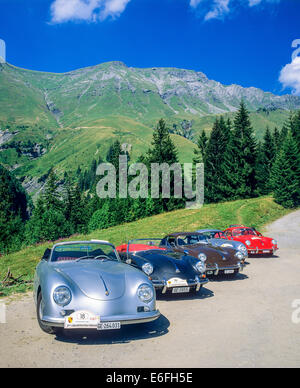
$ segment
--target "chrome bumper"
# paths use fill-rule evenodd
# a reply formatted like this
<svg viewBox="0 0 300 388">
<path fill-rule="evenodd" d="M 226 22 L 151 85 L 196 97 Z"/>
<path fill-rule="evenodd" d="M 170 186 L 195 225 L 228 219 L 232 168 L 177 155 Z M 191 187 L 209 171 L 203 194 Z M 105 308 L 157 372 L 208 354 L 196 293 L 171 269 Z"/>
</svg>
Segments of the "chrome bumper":
<svg viewBox="0 0 300 388">
<path fill-rule="evenodd" d="M 220 271 L 230 270 L 234 270 L 243 271 L 243 269 L 245 266 L 245 264 L 243 263 L 239 263 L 239 264 L 231 266 L 221 267 L 217 265 L 216 263 L 214 267 L 208 267 L 206 271 L 207 274 L 211 272 L 214 272 L 210 275 L 214 275 L 216 276 L 218 275 Z"/>
<path fill-rule="evenodd" d="M 152 280 L 153 286 L 154 284 L 155 289 L 162 289 L 162 294 L 166 293 L 167 289 L 171 289 L 181 287 L 188 287 L 192 288 L 195 287 L 197 292 L 198 291 L 199 291 L 201 286 L 208 283 L 210 281 L 206 278 L 199 278 L 192 281 L 187 281 L 187 285 L 185 286 L 178 286 L 168 287 L 167 284 L 167 280 Z"/>
<path fill-rule="evenodd" d="M 274 254 L 278 249 L 279 248 L 267 249 L 261 249 L 260 247 L 260 249 L 256 247 L 257 248 L 248 248 L 248 255 L 250 254 L 254 255 L 252 254 L 269 254 L 267 253 L 271 254 Z M 262 252 L 264 251 L 269 251 L 267 252 Z"/>
<path fill-rule="evenodd" d="M 110 322 L 120 322 L 122 327 L 122 325 L 145 323 L 150 322 L 155 320 L 159 318 L 161 314 L 159 310 L 156 310 L 151 312 L 141 313 L 133 315 L 111 316 L 101 317 L 100 320 L 101 323 Z M 46 316 L 43 316 L 42 323 L 48 326 L 55 327 L 64 327 L 65 318 L 54 318 Z M 97 329 L 97 327 L 94 328 Z"/>
</svg>

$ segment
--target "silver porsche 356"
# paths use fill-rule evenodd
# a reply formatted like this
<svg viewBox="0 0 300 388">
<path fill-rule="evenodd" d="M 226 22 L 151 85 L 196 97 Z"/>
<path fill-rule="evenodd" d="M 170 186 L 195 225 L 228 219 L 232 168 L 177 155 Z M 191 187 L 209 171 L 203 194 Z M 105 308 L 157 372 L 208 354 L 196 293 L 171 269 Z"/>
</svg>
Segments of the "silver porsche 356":
<svg viewBox="0 0 300 388">
<path fill-rule="evenodd" d="M 156 297 L 154 287 L 146 275 L 139 270 L 121 262 L 118 253 L 113 245 L 106 241 L 93 240 L 87 241 L 64 242 L 56 244 L 50 249 L 46 250 L 42 259 L 36 269 L 34 283 L 34 297 L 36 305 L 38 323 L 43 331 L 53 334 L 65 329 L 92 329 L 99 330 L 120 329 L 122 325 L 150 322 L 158 318 L 161 314 L 156 308 Z"/>
</svg>

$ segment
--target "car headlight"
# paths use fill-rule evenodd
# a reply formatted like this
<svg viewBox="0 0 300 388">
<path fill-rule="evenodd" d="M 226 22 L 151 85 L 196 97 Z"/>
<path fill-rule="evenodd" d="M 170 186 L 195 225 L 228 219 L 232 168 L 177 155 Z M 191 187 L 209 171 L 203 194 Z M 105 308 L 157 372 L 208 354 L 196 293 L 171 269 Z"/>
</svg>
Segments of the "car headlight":
<svg viewBox="0 0 300 388">
<path fill-rule="evenodd" d="M 273 239 L 272 242 L 273 245 L 276 245 L 277 243 L 277 241 Z"/>
<path fill-rule="evenodd" d="M 251 244 L 252 243 L 248 240 L 245 241 L 246 245 L 250 246 Z"/>
<path fill-rule="evenodd" d="M 201 273 L 204 273 L 206 270 L 206 264 L 205 266 L 204 262 L 200 261 L 198 261 L 195 265 L 196 270 Z"/>
<path fill-rule="evenodd" d="M 242 252 L 238 251 L 235 255 L 239 260 L 243 260 L 244 258 L 244 256 Z"/>
<path fill-rule="evenodd" d="M 247 253 L 247 248 L 244 246 L 246 245 L 240 244 L 237 249 L 242 252 L 245 253 Z"/>
<path fill-rule="evenodd" d="M 145 263 L 142 267 L 143 272 L 145 272 L 148 276 L 152 274 L 153 272 L 153 267 L 150 263 L 146 262 L 148 263 Z"/>
<path fill-rule="evenodd" d="M 57 304 L 60 306 L 65 306 L 70 303 L 70 302 L 72 298 L 71 292 L 67 287 L 63 286 L 60 286 L 56 288 L 53 293 L 53 298 L 56 304 Z"/>
<path fill-rule="evenodd" d="M 201 262 L 206 262 L 207 258 L 207 257 L 204 253 L 200 253 L 198 256 L 199 260 L 203 261 Z"/>
<path fill-rule="evenodd" d="M 153 287 L 150 286 L 146 284 L 143 284 L 138 287 L 137 294 L 140 300 L 145 303 L 150 303 L 153 299 L 154 296 Z"/>
</svg>

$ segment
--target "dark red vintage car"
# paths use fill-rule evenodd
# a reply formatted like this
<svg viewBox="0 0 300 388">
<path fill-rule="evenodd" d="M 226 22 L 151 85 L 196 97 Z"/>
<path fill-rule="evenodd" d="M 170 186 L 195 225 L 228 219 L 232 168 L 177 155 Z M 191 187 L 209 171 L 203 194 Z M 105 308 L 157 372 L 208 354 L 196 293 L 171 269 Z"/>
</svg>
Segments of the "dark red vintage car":
<svg viewBox="0 0 300 388">
<path fill-rule="evenodd" d="M 180 233 L 175 233 L 167 235 L 161 241 L 160 246 L 171 249 L 175 252 L 185 253 L 200 259 L 206 261 L 207 275 L 230 275 L 234 276 L 240 272 L 245 267 L 245 256 L 240 252 L 233 248 L 227 247 L 214 246 L 204 239 L 202 233 L 192 232 L 182 232 Z"/>
<path fill-rule="evenodd" d="M 227 239 L 241 242 L 245 244 L 247 248 L 249 254 L 269 255 L 273 255 L 278 248 L 277 241 L 269 237 L 264 236 L 254 228 L 243 226 L 234 226 L 228 228 L 223 232 Z"/>
</svg>

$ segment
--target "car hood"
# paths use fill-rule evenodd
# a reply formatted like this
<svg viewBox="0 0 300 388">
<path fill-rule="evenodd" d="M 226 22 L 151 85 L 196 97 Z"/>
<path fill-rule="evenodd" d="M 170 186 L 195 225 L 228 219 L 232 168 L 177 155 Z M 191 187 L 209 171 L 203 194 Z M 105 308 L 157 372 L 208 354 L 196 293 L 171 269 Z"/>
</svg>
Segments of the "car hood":
<svg viewBox="0 0 300 388">
<path fill-rule="evenodd" d="M 271 244 L 272 242 L 272 238 L 268 237 L 261 236 L 243 235 L 245 236 L 237 236 L 236 238 L 240 241 L 244 242 L 248 240 L 254 243 L 257 242 L 261 242 L 267 244 Z"/>
<path fill-rule="evenodd" d="M 233 254 L 234 256 L 235 251 L 234 249 L 229 247 L 226 249 L 222 248 L 224 247 L 216 246 L 212 246 L 214 245 L 209 243 L 207 244 L 197 244 L 184 246 L 187 251 L 193 252 L 194 255 L 198 255 L 200 253 L 205 253 L 209 259 L 212 255 L 213 257 L 218 256 L 229 256 Z M 222 240 L 225 242 L 226 244 L 226 240 Z"/>
<path fill-rule="evenodd" d="M 85 261 L 73 263 L 60 263 L 55 265 L 55 270 L 64 276 L 71 283 L 75 283 L 85 295 L 93 299 L 100 300 L 110 300 L 119 298 L 124 295 L 126 287 L 126 272 L 124 269 L 125 265 L 119 262 L 107 261 Z"/>
<path fill-rule="evenodd" d="M 209 243 L 213 244 L 211 245 L 221 246 L 222 248 L 231 247 L 235 249 L 237 249 L 238 246 L 243 242 L 232 240 L 214 238 L 209 240 Z"/>
<path fill-rule="evenodd" d="M 178 252 L 166 251 L 167 252 L 155 250 L 157 251 L 148 251 L 138 252 L 136 255 L 146 261 L 151 263 L 156 270 L 164 271 L 169 274 L 184 273 L 188 275 L 191 271 L 194 275 L 195 270 L 194 270 L 190 261 L 191 259 L 194 260 L 194 259 Z"/>
<path fill-rule="evenodd" d="M 236 252 L 236 249 L 229 247 L 223 248 L 219 246 L 214 246 L 210 244 L 196 244 L 192 245 L 184 246 L 184 247 L 191 255 L 197 258 L 200 253 L 204 253 L 207 257 L 206 265 L 209 266 L 217 264 L 222 267 L 226 266 L 235 265 L 241 261 L 235 256 Z"/>
</svg>

